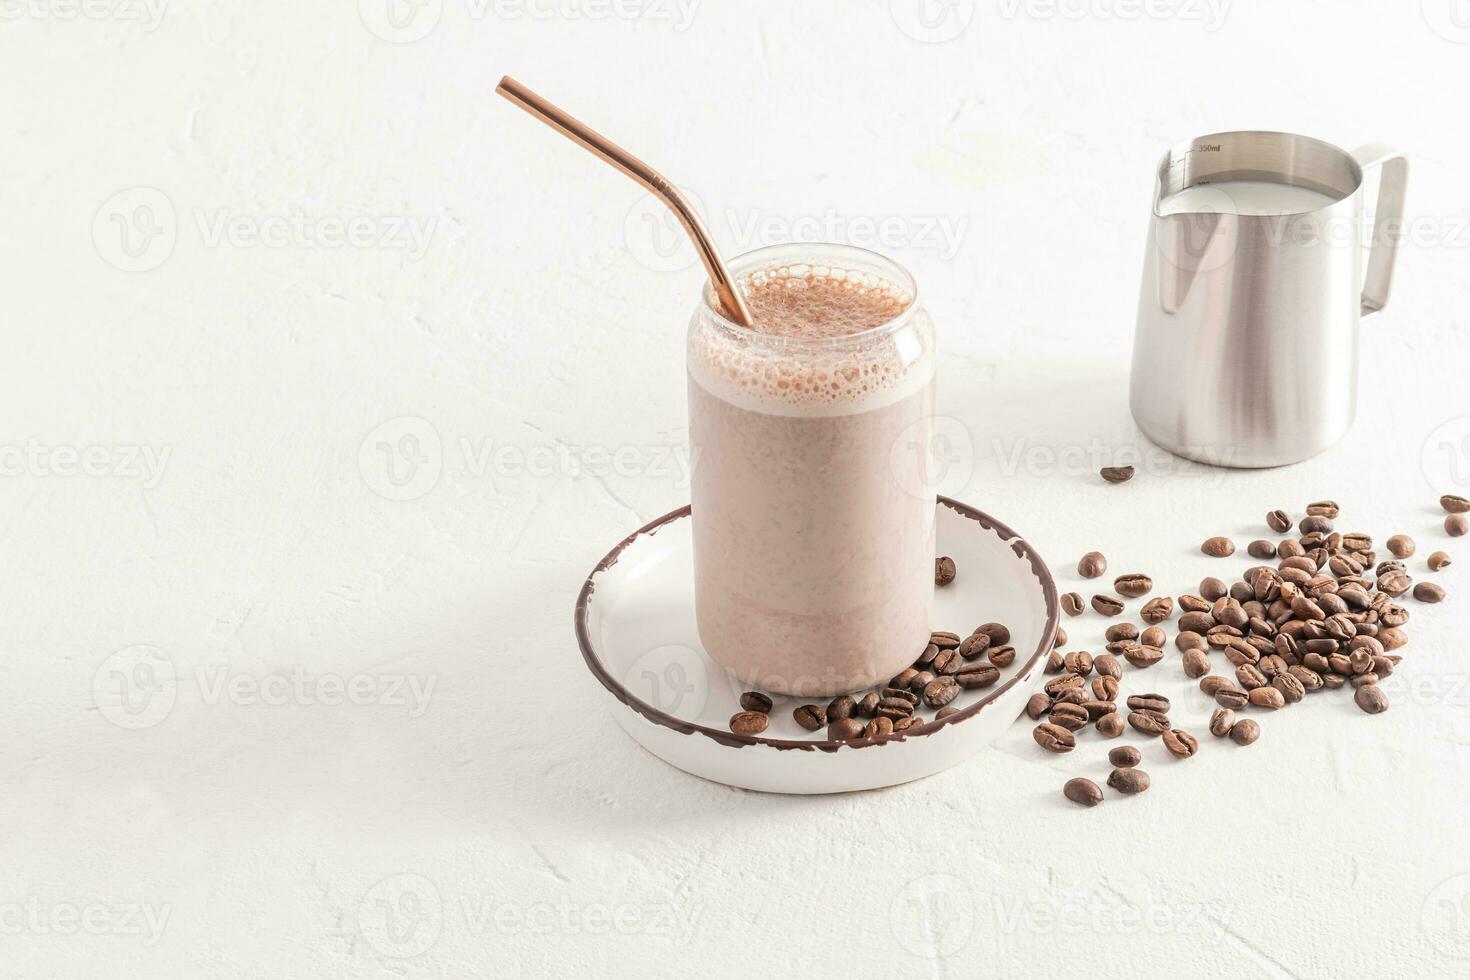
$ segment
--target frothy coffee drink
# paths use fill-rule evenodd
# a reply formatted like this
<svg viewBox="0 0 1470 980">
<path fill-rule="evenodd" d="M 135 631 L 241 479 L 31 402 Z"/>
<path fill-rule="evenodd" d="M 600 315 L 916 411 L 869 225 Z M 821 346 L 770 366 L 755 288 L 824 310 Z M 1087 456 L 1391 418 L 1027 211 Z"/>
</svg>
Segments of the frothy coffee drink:
<svg viewBox="0 0 1470 980">
<path fill-rule="evenodd" d="M 768 691 L 807 696 L 859 690 L 891 677 L 914 660 L 932 629 L 935 498 L 926 467 L 933 405 L 934 342 L 932 325 L 898 269 L 865 252 L 810 245 L 805 262 L 770 262 L 735 272 L 755 323 L 751 330 L 730 324 L 703 307 L 691 327 L 688 352 L 691 436 L 694 447 L 693 513 L 697 614 L 701 639 L 709 654 L 744 683 Z"/>
</svg>

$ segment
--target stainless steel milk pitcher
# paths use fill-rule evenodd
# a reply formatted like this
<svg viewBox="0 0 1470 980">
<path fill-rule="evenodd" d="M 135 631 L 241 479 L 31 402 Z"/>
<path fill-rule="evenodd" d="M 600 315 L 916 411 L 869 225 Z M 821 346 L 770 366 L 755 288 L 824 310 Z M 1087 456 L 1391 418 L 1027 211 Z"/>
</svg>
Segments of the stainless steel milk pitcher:
<svg viewBox="0 0 1470 980">
<path fill-rule="evenodd" d="M 1328 448 L 1349 431 L 1356 409 L 1359 318 L 1383 308 L 1388 297 L 1403 211 L 1408 162 L 1401 153 L 1376 145 L 1350 154 L 1326 142 L 1293 134 L 1246 131 L 1211 134 L 1171 148 L 1158 168 L 1135 338 L 1130 403 L 1136 423 L 1151 440 L 1181 456 L 1224 467 L 1269 467 L 1301 461 Z M 1371 238 L 1364 235 L 1364 172 L 1383 168 Z"/>
</svg>

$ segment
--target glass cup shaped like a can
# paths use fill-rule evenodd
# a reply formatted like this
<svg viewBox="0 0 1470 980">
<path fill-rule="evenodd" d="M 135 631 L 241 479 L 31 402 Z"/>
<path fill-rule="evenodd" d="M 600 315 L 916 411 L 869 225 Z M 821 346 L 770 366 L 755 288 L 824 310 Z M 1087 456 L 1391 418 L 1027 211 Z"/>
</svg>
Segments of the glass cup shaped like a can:
<svg viewBox="0 0 1470 980">
<path fill-rule="evenodd" d="M 732 276 L 747 291 L 776 283 L 810 287 L 816 278 L 835 304 L 856 303 L 873 290 L 907 301 L 877 325 L 836 336 L 789 330 L 774 334 L 736 324 L 722 315 L 708 287 L 691 321 L 687 344 L 696 610 L 700 639 L 707 653 L 741 683 L 769 693 L 809 696 L 854 692 L 882 683 L 912 663 L 927 644 L 932 627 L 936 505 L 934 431 L 936 340 L 932 321 L 919 299 L 913 278 L 899 265 L 876 253 L 843 244 L 792 244 L 757 249 L 731 262 Z"/>
</svg>

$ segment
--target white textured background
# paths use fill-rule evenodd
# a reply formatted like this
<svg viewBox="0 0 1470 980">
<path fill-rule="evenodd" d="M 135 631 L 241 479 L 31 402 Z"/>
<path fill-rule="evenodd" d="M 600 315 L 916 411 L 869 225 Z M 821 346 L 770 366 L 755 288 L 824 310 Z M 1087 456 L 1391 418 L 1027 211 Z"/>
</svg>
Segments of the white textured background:
<svg viewBox="0 0 1470 980">
<path fill-rule="evenodd" d="M 1254 537 L 1266 510 L 1336 496 L 1347 528 L 1417 536 L 1423 556 L 1442 543 L 1435 498 L 1470 486 L 1468 129 L 1470 19 L 1459 1 L 931 0 L 925 29 L 920 0 L 396 1 L 285 1 L 0 0 L 0 327 L 0 584 L 0 962 L 14 976 L 1003 976 L 1044 970 L 1216 977 L 1446 976 L 1470 970 L 1470 668 L 1465 664 L 1470 545 L 1440 577 L 1457 601 L 1415 613 L 1391 712 L 1369 719 L 1339 693 L 1264 719 L 1261 742 L 1169 765 L 1149 746 L 1152 792 L 1081 812 L 1059 798 L 1065 777 L 1106 774 L 1097 739 L 1065 759 L 1042 757 L 1020 724 L 997 749 L 918 785 L 840 798 L 787 799 L 732 791 L 672 771 L 621 736 L 571 640 L 571 604 L 586 570 L 627 530 L 686 501 L 682 337 L 701 272 L 636 187 L 490 94 L 508 71 L 644 154 L 695 193 L 726 250 L 795 237 L 838 237 L 893 253 L 916 272 L 942 331 L 941 404 L 964 455 L 944 489 L 999 515 L 1037 544 L 1068 589 L 1077 555 L 1095 546 L 1175 594 L 1222 567 L 1194 550 L 1206 534 Z M 1347 145 L 1384 140 L 1414 153 L 1410 210 L 1417 224 L 1388 310 L 1365 324 L 1362 413 L 1350 438 L 1318 460 L 1272 473 L 1209 472 L 1146 455 L 1133 485 L 1104 487 L 1094 468 L 1148 450 L 1126 414 L 1126 375 L 1152 168 L 1166 144 L 1224 128 L 1286 128 Z M 1070 622 L 1075 647 L 1098 647 L 1101 619 Z M 1149 686 L 1172 691 L 1172 659 Z"/>
</svg>

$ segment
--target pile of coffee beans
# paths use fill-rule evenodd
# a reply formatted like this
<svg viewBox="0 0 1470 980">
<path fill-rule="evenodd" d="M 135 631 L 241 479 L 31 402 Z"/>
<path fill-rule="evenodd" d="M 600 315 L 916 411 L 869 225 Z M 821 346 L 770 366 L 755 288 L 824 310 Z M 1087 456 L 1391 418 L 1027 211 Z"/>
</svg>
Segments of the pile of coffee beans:
<svg viewBox="0 0 1470 980">
<path fill-rule="evenodd" d="M 1161 625 L 1179 609 L 1175 642 L 1183 669 L 1217 705 L 1208 721 L 1209 734 L 1244 747 L 1258 741 L 1262 730 L 1257 720 L 1239 716 L 1246 711 L 1277 711 L 1302 703 L 1312 692 L 1352 687 L 1356 705 L 1368 715 L 1387 712 L 1390 702 L 1378 683 L 1400 664 L 1410 612 L 1398 601 L 1409 594 L 1420 603 L 1442 603 L 1448 593 L 1438 582 L 1414 582 L 1407 563 L 1418 547 L 1409 535 L 1395 534 L 1383 543 L 1388 556 L 1381 558 L 1370 535 L 1336 529 L 1340 506 L 1328 499 L 1310 504 L 1291 535 L 1276 541 L 1261 538 L 1246 550 L 1258 562 L 1230 584 L 1212 576 L 1202 580 L 1197 593 L 1153 598 L 1140 613 L 1147 630 L 1125 622 L 1108 626 L 1106 654 L 1055 653 L 1046 668 L 1056 676 L 1025 706 L 1029 718 L 1042 721 L 1033 732 L 1035 741 L 1049 752 L 1072 752 L 1088 720 L 1104 738 L 1122 734 L 1117 698 L 1123 674 L 1118 657 L 1140 670 L 1160 662 L 1167 637 Z M 1172 756 L 1186 760 L 1200 751 L 1197 738 L 1172 723 L 1168 698 L 1146 693 L 1126 697 L 1126 724 L 1139 734 L 1158 738 Z M 1125 745 L 1108 754 L 1114 769 L 1106 785 L 1127 796 L 1149 787 L 1138 750 Z M 1065 783 L 1065 798 L 1091 808 L 1103 799 L 1102 789 L 1081 776 Z M 1122 575 L 1113 585 L 1120 594 L 1135 599 L 1153 590 L 1148 575 Z M 1470 513 L 1470 499 L 1442 497 L 1448 534 L 1458 536 L 1450 521 Z M 1234 541 L 1220 535 L 1206 540 L 1200 550 L 1214 559 L 1235 554 Z M 1292 515 L 1280 508 L 1266 514 L 1266 528 L 1284 536 L 1294 528 Z M 1078 574 L 1096 578 L 1107 565 L 1095 551 L 1079 562 Z M 1092 607 L 1110 618 L 1122 611 L 1123 600 L 1099 595 Z M 1449 554 L 1437 550 L 1425 563 L 1431 572 L 1449 566 Z M 1215 674 L 1215 654 L 1229 662 L 1229 671 Z"/>
<path fill-rule="evenodd" d="M 835 697 L 825 705 L 807 702 L 793 708 L 793 720 L 806 731 L 818 732 L 824 729 L 830 740 L 881 739 L 933 721 L 939 721 L 957 714 L 959 709 L 950 705 L 963 690 L 985 689 L 999 682 L 1001 670 L 1014 664 L 1017 655 L 1007 626 L 991 621 L 981 625 L 965 637 L 949 631 L 932 631 L 929 643 L 911 665 L 877 689 Z M 739 735 L 758 735 L 767 729 L 773 702 L 766 694 L 750 690 L 740 696 L 741 711 L 731 717 L 728 728 Z M 925 709 L 937 709 L 931 720 L 919 714 Z"/>
</svg>

